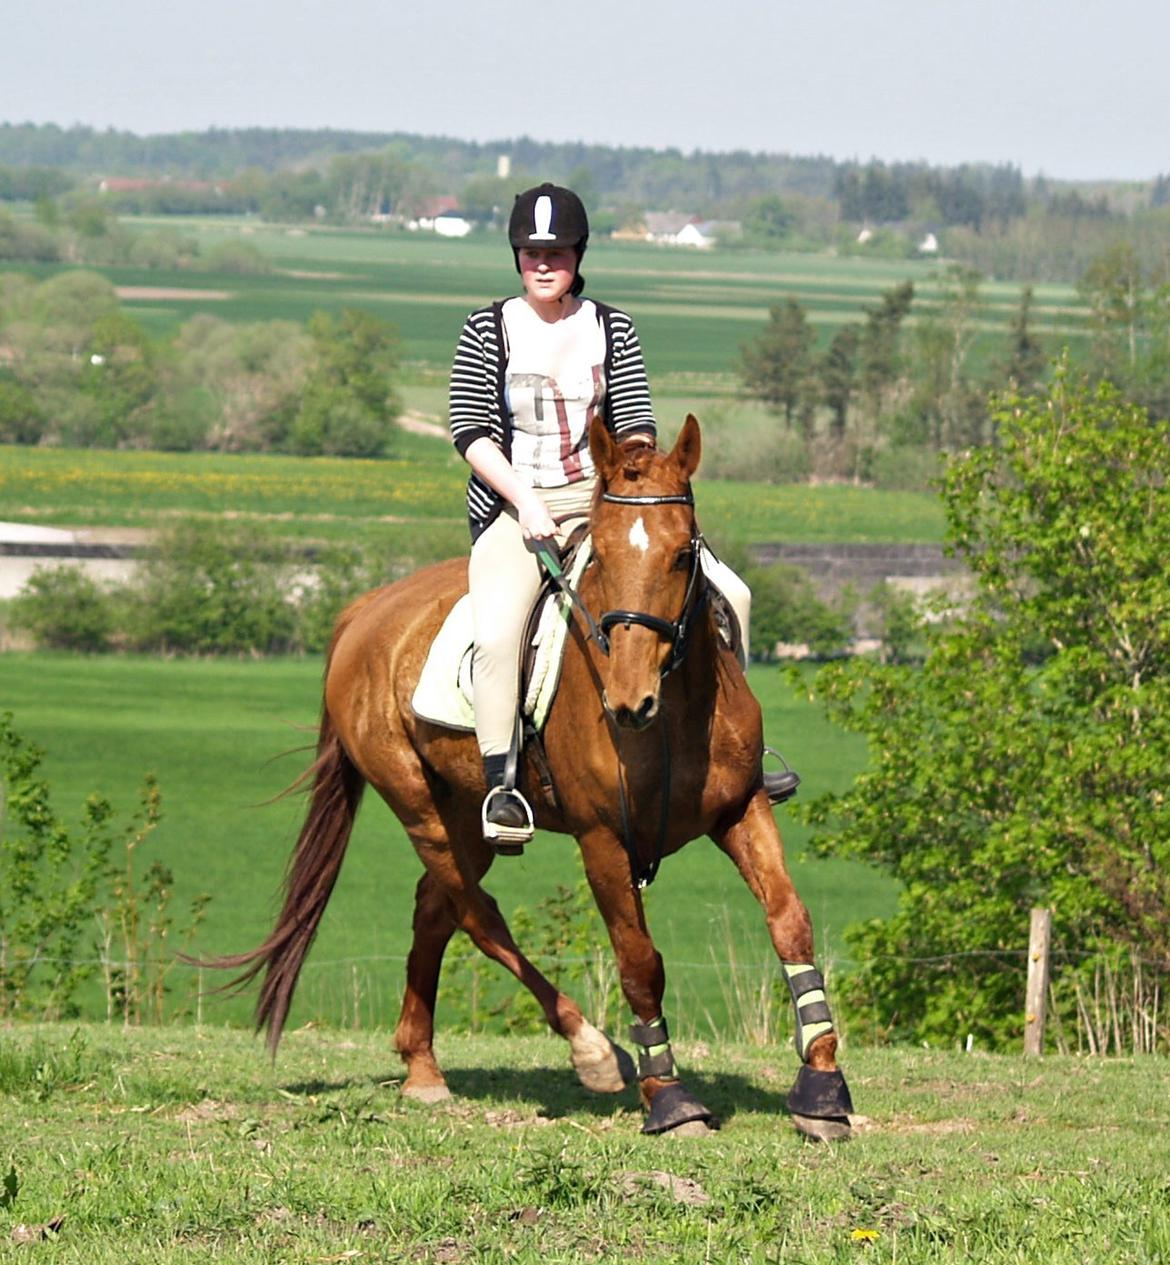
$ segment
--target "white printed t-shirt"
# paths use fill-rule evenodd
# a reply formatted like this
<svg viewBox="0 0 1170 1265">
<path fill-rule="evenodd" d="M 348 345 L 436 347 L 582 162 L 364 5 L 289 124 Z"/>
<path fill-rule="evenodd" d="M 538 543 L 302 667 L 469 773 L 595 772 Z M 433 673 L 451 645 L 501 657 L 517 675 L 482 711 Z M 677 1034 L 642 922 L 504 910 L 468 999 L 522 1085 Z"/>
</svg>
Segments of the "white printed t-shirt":
<svg viewBox="0 0 1170 1265">
<path fill-rule="evenodd" d="M 588 446 L 588 424 L 594 413 L 600 410 L 605 392 L 605 335 L 592 300 L 582 300 L 577 312 L 556 322 L 545 322 L 522 297 L 503 303 L 502 314 L 508 352 L 504 395 L 513 420 L 511 463 L 518 476 L 532 487 L 560 487 L 591 476 L 593 465 Z"/>
</svg>

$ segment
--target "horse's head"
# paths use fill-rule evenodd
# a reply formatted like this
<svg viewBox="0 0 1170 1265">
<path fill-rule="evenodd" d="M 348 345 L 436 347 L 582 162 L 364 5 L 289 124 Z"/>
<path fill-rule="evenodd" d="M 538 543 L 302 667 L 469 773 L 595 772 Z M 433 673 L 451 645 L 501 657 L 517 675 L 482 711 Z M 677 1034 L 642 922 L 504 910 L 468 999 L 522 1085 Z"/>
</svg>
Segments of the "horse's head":
<svg viewBox="0 0 1170 1265">
<path fill-rule="evenodd" d="M 588 439 L 598 476 L 598 489 L 591 522 L 601 627 L 609 639 L 610 653 L 603 669 L 603 703 L 618 724 L 635 729 L 646 727 L 657 714 L 662 676 L 674 666 L 684 646 L 687 629 L 701 585 L 697 534 L 690 480 L 699 463 L 701 448 L 699 423 L 689 414 L 674 447 L 669 454 L 644 443 L 617 444 L 599 419 L 593 421 Z"/>
</svg>

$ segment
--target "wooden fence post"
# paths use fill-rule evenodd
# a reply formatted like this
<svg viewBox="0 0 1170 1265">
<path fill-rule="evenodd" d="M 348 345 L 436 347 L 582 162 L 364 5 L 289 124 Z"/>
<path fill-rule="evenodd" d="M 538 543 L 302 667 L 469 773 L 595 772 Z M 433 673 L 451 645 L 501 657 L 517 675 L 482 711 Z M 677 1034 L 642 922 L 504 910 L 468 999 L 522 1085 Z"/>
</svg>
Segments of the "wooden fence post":
<svg viewBox="0 0 1170 1265">
<path fill-rule="evenodd" d="M 1046 1009 L 1049 979 L 1049 952 L 1051 925 L 1051 909 L 1037 908 L 1031 911 L 1030 934 L 1025 1008 L 1024 1055 L 1043 1055 L 1046 1018 Z"/>
</svg>

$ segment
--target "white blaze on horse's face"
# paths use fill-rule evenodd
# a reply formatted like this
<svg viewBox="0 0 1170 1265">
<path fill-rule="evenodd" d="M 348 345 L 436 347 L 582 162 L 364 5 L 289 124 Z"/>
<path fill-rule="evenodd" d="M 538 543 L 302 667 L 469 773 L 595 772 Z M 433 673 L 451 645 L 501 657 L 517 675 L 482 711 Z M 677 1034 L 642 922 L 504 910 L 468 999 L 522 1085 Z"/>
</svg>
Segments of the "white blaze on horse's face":
<svg viewBox="0 0 1170 1265">
<path fill-rule="evenodd" d="M 643 553 L 648 551 L 650 544 L 650 539 L 641 516 L 639 516 L 631 527 L 628 537 L 630 545 Z"/>
</svg>

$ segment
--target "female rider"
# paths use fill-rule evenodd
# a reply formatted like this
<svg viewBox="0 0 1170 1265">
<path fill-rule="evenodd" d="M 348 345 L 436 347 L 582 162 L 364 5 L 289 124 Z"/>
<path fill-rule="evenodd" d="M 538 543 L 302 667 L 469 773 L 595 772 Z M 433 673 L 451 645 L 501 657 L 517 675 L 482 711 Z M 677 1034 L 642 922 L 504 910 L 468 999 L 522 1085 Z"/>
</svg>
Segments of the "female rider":
<svg viewBox="0 0 1170 1265">
<path fill-rule="evenodd" d="M 474 626 L 473 685 L 475 723 L 488 789 L 482 815 L 485 838 L 501 852 L 517 852 L 532 836 L 532 815 L 522 795 L 504 780 L 516 720 L 520 645 L 528 613 L 542 583 L 536 549 L 566 542 L 566 529 L 589 514 L 595 479 L 588 443 L 588 422 L 598 410 L 617 439 L 653 444 L 656 428 L 642 355 L 634 325 L 626 313 L 584 297 L 580 264 L 590 234 L 584 205 L 573 191 L 546 183 L 517 195 L 507 229 L 524 293 L 471 313 L 457 343 L 450 381 L 450 426 L 455 446 L 472 468 L 467 497 L 472 540 L 469 581 Z M 739 578 L 704 549 L 703 567 L 731 603 L 746 641 L 751 594 Z M 794 792 L 798 776 L 787 770 L 766 775 L 763 781 L 774 803 Z"/>
</svg>

